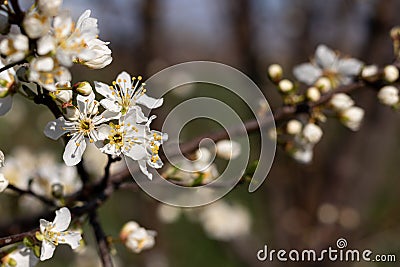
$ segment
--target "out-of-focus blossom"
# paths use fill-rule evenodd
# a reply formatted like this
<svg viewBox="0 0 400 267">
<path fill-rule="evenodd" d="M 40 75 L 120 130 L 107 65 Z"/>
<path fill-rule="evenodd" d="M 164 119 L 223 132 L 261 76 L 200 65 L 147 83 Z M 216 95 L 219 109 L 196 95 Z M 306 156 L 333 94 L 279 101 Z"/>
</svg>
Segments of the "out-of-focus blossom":
<svg viewBox="0 0 400 267">
<path fill-rule="evenodd" d="M 2 263 L 1 267 L 13 267 L 17 266 L 26 267 L 32 267 L 36 266 L 39 261 L 39 260 L 35 255 L 32 249 L 29 248 L 22 245 L 21 245 L 16 248 L 10 253 L 3 257 L 0 261 Z"/>
<path fill-rule="evenodd" d="M 221 140 L 216 143 L 216 150 L 217 156 L 218 156 L 224 159 L 228 160 L 237 158 L 240 155 L 241 151 L 241 147 L 239 143 L 235 141 L 231 140 Z"/>
<path fill-rule="evenodd" d="M 361 73 L 361 77 L 366 80 L 371 82 L 375 81 L 378 77 L 378 72 L 379 70 L 377 66 L 375 65 L 366 65 L 368 66 L 364 66 Z"/>
<path fill-rule="evenodd" d="M 71 214 L 68 208 L 64 207 L 56 211 L 56 216 L 53 222 L 49 222 L 43 219 L 40 220 L 40 233 L 37 233 L 36 237 L 42 242 L 40 260 L 43 261 L 51 258 L 58 244 L 68 244 L 72 249 L 76 249 L 80 246 L 80 242 L 82 238 L 80 232 L 67 231 L 71 221 Z"/>
<path fill-rule="evenodd" d="M 223 241 L 228 241 L 249 234 L 250 230 L 251 220 L 250 215 L 246 209 L 239 205 L 232 205 L 225 202 L 221 200 L 205 207 L 201 210 L 199 215 L 199 219 L 209 237 L 215 239 Z"/>
<path fill-rule="evenodd" d="M 167 223 L 172 223 L 178 220 L 182 212 L 181 208 L 171 206 L 164 204 L 160 204 L 157 209 L 157 213 L 158 217 L 162 222 Z"/>
<path fill-rule="evenodd" d="M 278 64 L 271 64 L 268 68 L 268 75 L 271 80 L 276 83 L 280 81 L 282 77 L 283 73 L 282 67 Z"/>
<path fill-rule="evenodd" d="M 51 27 L 51 21 L 49 17 L 43 14 L 41 14 L 35 10 L 32 10 L 27 13 L 24 18 L 23 22 L 23 26 L 26 33 L 30 38 L 35 39 L 39 38 L 39 37 L 43 36 L 49 32 Z"/>
<path fill-rule="evenodd" d="M 301 122 L 295 119 L 291 119 L 287 124 L 286 128 L 286 132 L 291 135 L 296 135 L 301 133 L 303 127 Z"/>
<path fill-rule="evenodd" d="M 333 51 L 325 45 L 319 45 L 316 50 L 314 60 L 310 63 L 304 63 L 294 68 L 294 74 L 298 80 L 303 82 L 309 85 L 313 85 L 320 77 L 324 77 L 329 78 L 334 88 L 335 86 L 349 84 L 352 80 L 353 77 L 358 75 L 362 69 L 363 63 L 357 59 L 351 58 L 341 58 Z"/>
<path fill-rule="evenodd" d="M 340 117 L 341 122 L 347 127 L 353 131 L 357 131 L 360 127 L 365 113 L 363 109 L 359 107 L 354 106 L 341 112 Z"/>
<path fill-rule="evenodd" d="M 135 253 L 139 253 L 143 250 L 149 249 L 153 247 L 155 243 L 156 232 L 151 230 L 146 230 L 145 228 L 141 227 L 135 221 L 130 221 L 124 225 L 120 233 L 120 237 L 122 241 L 129 250 Z"/>
<path fill-rule="evenodd" d="M 283 93 L 287 93 L 291 92 L 294 88 L 294 85 L 292 81 L 291 83 L 291 81 L 287 79 L 285 79 L 281 80 L 278 84 L 278 86 L 279 90 Z"/>
<path fill-rule="evenodd" d="M 16 91 L 17 84 L 16 83 L 16 79 L 15 72 L 13 68 L 10 68 L 0 73 L 0 116 L 4 115 L 11 109 L 12 105 L 12 98 Z M 0 68 L 5 66 L 4 65 L 3 63 L 0 59 Z"/>
<path fill-rule="evenodd" d="M 385 105 L 392 106 L 396 105 L 399 101 L 399 91 L 396 87 L 392 86 L 385 86 L 381 88 L 377 95 L 380 102 Z"/>
<path fill-rule="evenodd" d="M 41 13 L 47 16 L 55 16 L 58 14 L 63 1 L 61 0 L 39 0 L 38 3 L 38 7 Z"/>
<path fill-rule="evenodd" d="M 399 72 L 398 68 L 393 65 L 389 65 L 385 67 L 383 72 L 385 80 L 389 82 L 390 83 L 395 82 L 399 77 Z"/>
<path fill-rule="evenodd" d="M 303 132 L 303 136 L 308 143 L 314 144 L 318 143 L 321 139 L 323 134 L 322 129 L 317 125 L 313 123 L 309 123 L 304 127 Z"/>
<path fill-rule="evenodd" d="M 29 42 L 28 38 L 24 35 L 20 34 L 10 34 L 4 39 L 0 42 L 0 53 L 6 56 L 6 62 L 9 63 L 13 63 L 24 59 L 28 52 L 29 48 Z"/>
<path fill-rule="evenodd" d="M 336 111 L 340 112 L 350 108 L 354 105 L 354 101 L 353 100 L 349 95 L 342 93 L 338 93 L 333 96 L 329 102 L 333 109 Z"/>
<path fill-rule="evenodd" d="M 315 87 L 311 87 L 307 89 L 306 94 L 307 99 L 313 102 L 314 102 L 318 101 L 321 97 L 320 91 Z"/>
<path fill-rule="evenodd" d="M 64 67 L 59 65 L 57 61 L 56 61 L 51 57 L 39 57 L 33 59 L 30 63 L 29 77 L 28 77 L 30 81 L 35 82 L 46 89 L 50 91 L 57 91 L 57 83 L 67 83 L 72 80 L 71 74 L 68 69 Z"/>
</svg>

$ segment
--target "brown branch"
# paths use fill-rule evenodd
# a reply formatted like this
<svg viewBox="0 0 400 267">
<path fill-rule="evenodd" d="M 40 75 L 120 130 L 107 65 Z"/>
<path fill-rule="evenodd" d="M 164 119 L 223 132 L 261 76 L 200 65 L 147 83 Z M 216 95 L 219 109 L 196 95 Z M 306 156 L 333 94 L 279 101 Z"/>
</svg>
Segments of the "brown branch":
<svg viewBox="0 0 400 267">
<path fill-rule="evenodd" d="M 111 257 L 109 245 L 107 238 L 103 230 L 101 225 L 98 220 L 97 212 L 96 211 L 92 211 L 89 215 L 90 224 L 91 224 L 95 234 L 96 239 L 98 246 L 98 253 L 101 259 L 102 263 L 104 267 L 113 267 L 113 263 Z"/>
<path fill-rule="evenodd" d="M 27 62 L 26 59 L 22 59 L 24 60 L 17 61 L 4 66 L 5 67 L 0 68 L 0 73 L 4 71 L 14 67 L 15 66 L 26 63 Z"/>
<path fill-rule="evenodd" d="M 28 190 L 24 190 L 17 187 L 11 184 L 10 183 L 7 187 L 7 189 L 9 189 L 21 195 L 28 195 L 32 196 L 36 198 L 45 204 L 51 206 L 51 207 L 55 207 L 55 205 L 53 201 L 45 197 L 38 195 L 29 189 Z"/>
</svg>

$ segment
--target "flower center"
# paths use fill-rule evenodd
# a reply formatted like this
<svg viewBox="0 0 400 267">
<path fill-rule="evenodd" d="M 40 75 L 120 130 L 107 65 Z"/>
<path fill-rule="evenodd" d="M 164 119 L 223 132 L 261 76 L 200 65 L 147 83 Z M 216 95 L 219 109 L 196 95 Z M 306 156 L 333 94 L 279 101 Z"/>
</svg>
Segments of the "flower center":
<svg viewBox="0 0 400 267">
<path fill-rule="evenodd" d="M 90 132 L 94 129 L 94 126 L 91 119 L 87 118 L 86 119 L 82 119 L 79 123 L 79 131 L 83 133 L 86 136 L 88 136 Z"/>
</svg>

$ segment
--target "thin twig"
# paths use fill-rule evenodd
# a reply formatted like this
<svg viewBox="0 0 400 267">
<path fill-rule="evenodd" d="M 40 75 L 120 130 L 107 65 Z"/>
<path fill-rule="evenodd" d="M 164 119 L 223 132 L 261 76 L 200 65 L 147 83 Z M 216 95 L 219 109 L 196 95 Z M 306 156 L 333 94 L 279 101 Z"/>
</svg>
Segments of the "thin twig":
<svg viewBox="0 0 400 267">
<path fill-rule="evenodd" d="M 109 245 L 107 238 L 98 219 L 97 213 L 96 211 L 92 211 L 89 215 L 90 224 L 91 224 L 95 234 L 96 239 L 98 246 L 98 253 L 101 259 L 102 263 L 104 267 L 113 267 L 113 263 L 111 257 Z"/>
<path fill-rule="evenodd" d="M 0 68 L 0 73 L 11 68 L 12 68 L 17 65 L 23 64 L 27 62 L 26 59 L 25 59 L 12 63 L 9 64 L 4 66 L 5 67 Z"/>
</svg>

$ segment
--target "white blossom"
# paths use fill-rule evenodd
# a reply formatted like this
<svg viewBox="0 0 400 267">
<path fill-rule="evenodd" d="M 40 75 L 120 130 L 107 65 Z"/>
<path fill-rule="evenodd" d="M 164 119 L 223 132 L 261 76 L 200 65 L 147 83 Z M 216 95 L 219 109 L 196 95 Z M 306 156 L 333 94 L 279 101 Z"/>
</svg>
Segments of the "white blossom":
<svg viewBox="0 0 400 267">
<path fill-rule="evenodd" d="M 294 68 L 294 74 L 298 80 L 303 82 L 309 85 L 313 85 L 318 79 L 323 76 L 329 78 L 334 86 L 335 87 L 339 85 L 345 84 L 349 84 L 354 76 L 359 74 L 363 65 L 361 61 L 351 58 L 339 58 L 337 54 L 325 45 L 319 45 L 316 50 L 314 60 L 310 63 L 304 63 Z"/>
<path fill-rule="evenodd" d="M 292 154 L 292 157 L 297 161 L 300 163 L 304 164 L 308 164 L 312 162 L 314 152 L 313 151 L 313 145 L 307 145 L 305 146 L 296 148 Z"/>
<path fill-rule="evenodd" d="M 366 65 L 368 66 L 364 66 L 361 73 L 361 77 L 366 80 L 368 81 L 372 81 L 376 79 L 378 74 L 379 69 L 378 68 L 376 65 Z"/>
<path fill-rule="evenodd" d="M 160 107 L 163 103 L 163 99 L 157 99 L 147 96 L 141 76 L 132 78 L 128 73 L 123 72 L 118 75 L 117 80 L 112 83 L 112 86 L 110 86 L 101 82 L 95 82 L 95 88 L 98 93 L 106 98 L 99 101 L 103 107 L 111 111 L 120 112 L 124 115 L 133 107 L 138 104 L 143 105 L 149 108 L 156 108 Z M 138 123 L 146 121 L 144 116 L 140 110 L 137 110 L 139 119 Z"/>
<path fill-rule="evenodd" d="M 246 209 L 239 205 L 232 205 L 220 200 L 203 208 L 200 212 L 199 217 L 201 223 L 205 231 L 209 237 L 215 239 L 223 241 L 227 241 L 247 235 L 250 231 L 251 219 L 249 214 Z"/>
<path fill-rule="evenodd" d="M 35 82 L 44 88 L 50 91 L 57 91 L 57 83 L 68 83 L 71 79 L 71 75 L 68 69 L 64 67 L 59 65 L 57 61 L 50 57 L 39 57 L 33 59 L 30 63 L 29 77 L 28 77 L 30 81 Z"/>
<path fill-rule="evenodd" d="M 336 93 L 331 99 L 329 103 L 335 111 L 336 111 L 340 112 L 345 110 L 348 109 L 354 105 L 354 101 L 353 100 L 349 95 L 342 93 Z"/>
<path fill-rule="evenodd" d="M 306 141 L 312 144 L 316 144 L 317 143 L 321 140 L 323 133 L 321 128 L 317 125 L 313 123 L 308 123 L 304 128 L 302 134 Z"/>
<path fill-rule="evenodd" d="M 38 12 L 34 10 L 32 10 L 25 15 L 23 22 L 23 26 L 26 33 L 30 38 L 35 39 L 36 39 L 48 33 L 51 27 L 51 22 L 49 17 Z"/>
<path fill-rule="evenodd" d="M 10 68 L 0 73 L 0 116 L 4 115 L 11 109 L 12 105 L 12 98 L 16 91 L 16 78 L 17 80 L 15 72 L 13 68 Z M 0 68 L 5 66 L 1 60 L 0 63 Z"/>
<path fill-rule="evenodd" d="M 235 141 L 231 140 L 221 140 L 216 143 L 216 150 L 217 156 L 218 156 L 224 159 L 228 160 L 237 158 L 240 155 L 241 151 L 241 147 L 239 143 Z"/>
<path fill-rule="evenodd" d="M 6 62 L 9 63 L 13 63 L 24 59 L 28 52 L 29 48 L 29 42 L 28 38 L 24 35 L 20 34 L 10 34 L 7 38 L 3 39 L 0 44 L 0 53 L 6 56 Z"/>
<path fill-rule="evenodd" d="M 79 163 L 86 148 L 86 142 L 89 141 L 93 143 L 99 140 L 98 135 L 98 128 L 101 124 L 110 120 L 118 118 L 120 114 L 106 111 L 101 114 L 93 112 L 96 107 L 96 102 L 94 99 L 94 94 L 92 94 L 86 98 L 80 95 L 77 96 L 77 108 L 80 114 L 78 120 L 74 121 L 67 121 L 61 117 L 48 123 L 44 131 L 45 135 L 51 139 L 56 140 L 66 133 L 70 138 L 65 148 L 63 159 L 67 166 L 72 166 Z"/>
<path fill-rule="evenodd" d="M 153 247 L 155 243 L 156 232 L 151 230 L 146 230 L 145 228 L 141 227 L 134 221 L 130 221 L 124 225 L 120 233 L 120 237 L 123 242 L 127 248 L 131 251 L 135 253 L 139 253 L 143 250 L 149 249 Z"/>
<path fill-rule="evenodd" d="M 16 248 L 10 253 L 3 257 L 0 261 L 2 263 L 1 267 L 12 267 L 17 266 L 28 267 L 32 267 L 36 266 L 39 261 L 39 260 L 35 255 L 32 249 L 21 245 Z"/>
<path fill-rule="evenodd" d="M 91 59 L 87 60 L 80 59 L 79 62 L 80 63 L 87 66 L 88 67 L 94 69 L 100 69 L 105 67 L 109 65 L 112 61 L 112 57 L 111 55 L 112 53 L 108 46 L 109 42 L 105 42 L 101 40 L 97 39 L 93 39 L 87 42 L 87 48 L 91 51 L 95 53 L 95 54 Z"/>
<path fill-rule="evenodd" d="M 377 95 L 380 102 L 385 105 L 391 106 L 396 105 L 399 101 L 399 91 L 396 87 L 392 86 L 384 86 L 379 90 L 378 95 Z"/>
<path fill-rule="evenodd" d="M 343 124 L 350 129 L 354 131 L 356 131 L 360 128 L 364 115 L 364 111 L 362 108 L 354 106 L 350 108 L 343 111 L 340 115 L 340 119 Z"/>
<path fill-rule="evenodd" d="M 76 249 L 80 246 L 80 242 L 82 238 L 80 232 L 71 231 L 67 231 L 71 221 L 71 214 L 68 208 L 64 207 L 56 211 L 56 215 L 53 222 L 49 222 L 43 219 L 40 219 L 40 234 L 37 234 L 38 239 L 42 242 L 40 260 L 43 261 L 51 258 L 58 244 L 68 244 L 72 249 Z"/>
</svg>

